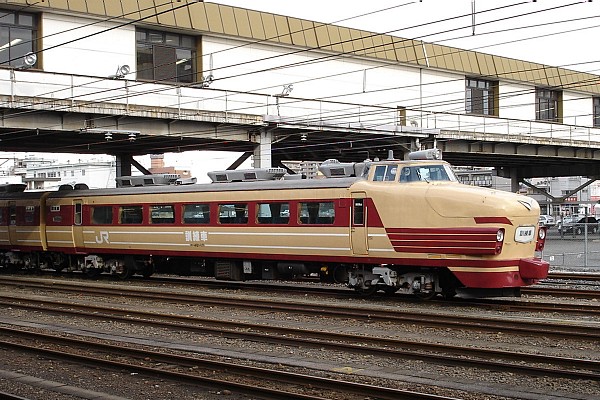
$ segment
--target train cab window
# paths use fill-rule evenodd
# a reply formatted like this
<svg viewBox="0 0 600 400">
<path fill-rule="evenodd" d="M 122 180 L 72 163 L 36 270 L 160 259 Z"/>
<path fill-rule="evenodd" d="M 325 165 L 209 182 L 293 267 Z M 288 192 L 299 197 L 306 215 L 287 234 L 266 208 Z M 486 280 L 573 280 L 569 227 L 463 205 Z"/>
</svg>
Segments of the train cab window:
<svg viewBox="0 0 600 400">
<path fill-rule="evenodd" d="M 154 205 L 150 207 L 150 218 L 152 224 L 169 224 L 175 222 L 175 218 L 174 209 L 173 205 Z"/>
<path fill-rule="evenodd" d="M 289 203 L 259 203 L 257 206 L 257 224 L 288 224 L 289 222 L 290 209 L 289 208 Z"/>
<path fill-rule="evenodd" d="M 119 210 L 119 222 L 122 224 L 141 224 L 143 220 L 143 213 L 142 206 L 121 206 Z"/>
<path fill-rule="evenodd" d="M 224 224 L 246 224 L 248 221 L 248 204 L 242 203 L 238 203 L 234 204 L 219 204 L 219 223 Z"/>
<path fill-rule="evenodd" d="M 92 218 L 91 220 L 92 224 L 104 225 L 108 224 L 112 224 L 113 216 L 113 210 L 112 206 L 93 206 L 91 212 Z"/>
<path fill-rule="evenodd" d="M 210 221 L 210 208 L 208 204 L 187 204 L 183 206 L 183 224 L 208 224 Z"/>
<path fill-rule="evenodd" d="M 377 165 L 375 169 L 373 181 L 383 181 L 384 177 L 385 177 L 386 167 L 385 165 L 379 165 L 378 167 Z"/>
<path fill-rule="evenodd" d="M 398 167 L 397 165 L 379 165 L 375 167 L 374 177 L 373 181 L 395 181 L 395 179 Z"/>
<path fill-rule="evenodd" d="M 183 207 L 183 224 L 208 224 L 210 221 L 210 208 L 208 204 L 185 204 Z"/>
<path fill-rule="evenodd" d="M 335 210 L 333 202 L 299 202 L 300 224 L 333 224 L 335 219 Z"/>
<path fill-rule="evenodd" d="M 425 182 L 436 181 L 455 181 L 456 179 L 452 171 L 444 165 L 421 165 L 417 166 L 404 167 L 401 171 L 400 178 L 400 182 L 427 181 Z"/>
</svg>

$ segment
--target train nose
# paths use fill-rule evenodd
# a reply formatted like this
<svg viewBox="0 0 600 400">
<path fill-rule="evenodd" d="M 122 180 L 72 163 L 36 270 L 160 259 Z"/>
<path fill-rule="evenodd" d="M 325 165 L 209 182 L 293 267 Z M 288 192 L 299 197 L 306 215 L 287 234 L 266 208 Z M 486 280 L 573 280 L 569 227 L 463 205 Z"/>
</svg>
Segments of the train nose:
<svg viewBox="0 0 600 400">
<path fill-rule="evenodd" d="M 540 259 L 532 258 L 522 259 L 519 262 L 519 272 L 522 279 L 527 280 L 538 280 L 546 278 L 548 274 L 549 268 L 549 263 Z"/>
</svg>

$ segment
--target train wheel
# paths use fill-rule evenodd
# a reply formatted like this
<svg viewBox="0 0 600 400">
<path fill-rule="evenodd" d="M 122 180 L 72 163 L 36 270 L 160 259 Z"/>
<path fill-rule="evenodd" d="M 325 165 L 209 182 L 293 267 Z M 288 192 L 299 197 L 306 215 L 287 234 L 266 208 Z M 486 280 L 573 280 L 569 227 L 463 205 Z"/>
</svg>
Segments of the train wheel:
<svg viewBox="0 0 600 400">
<path fill-rule="evenodd" d="M 386 286 L 383 290 L 386 295 L 391 295 L 397 292 L 397 291 L 401 288 L 397 287 Z"/>
<path fill-rule="evenodd" d="M 85 272 L 86 277 L 90 278 L 94 278 L 98 277 L 101 273 L 101 270 L 98 268 L 89 268 L 91 269 L 87 269 Z"/>
<path fill-rule="evenodd" d="M 377 286 L 368 286 L 370 287 L 363 288 L 363 287 L 355 289 L 360 296 L 363 297 L 369 297 L 373 295 L 377 292 L 378 289 Z"/>
<path fill-rule="evenodd" d="M 117 277 L 124 280 L 130 278 L 133 274 L 132 269 L 126 265 L 122 265 L 116 268 L 115 274 Z"/>
<path fill-rule="evenodd" d="M 154 271 L 155 271 L 153 266 L 151 265 L 147 266 L 141 271 L 141 275 L 145 278 L 148 278 L 153 275 Z"/>
</svg>

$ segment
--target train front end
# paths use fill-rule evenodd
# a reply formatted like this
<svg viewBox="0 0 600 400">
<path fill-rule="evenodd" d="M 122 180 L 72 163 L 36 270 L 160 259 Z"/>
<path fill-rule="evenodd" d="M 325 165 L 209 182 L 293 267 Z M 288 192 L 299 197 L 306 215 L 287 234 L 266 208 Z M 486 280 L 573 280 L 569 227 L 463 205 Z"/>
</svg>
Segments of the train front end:
<svg viewBox="0 0 600 400">
<path fill-rule="evenodd" d="M 459 294 L 470 297 L 519 296 L 521 287 L 533 284 L 547 276 L 549 267 L 548 263 L 537 257 L 544 248 L 546 229 L 538 226 L 540 210 L 538 203 L 530 197 L 503 191 L 459 184 L 449 164 L 426 152 L 424 159 L 404 160 L 388 160 L 370 165 L 364 181 L 357 183 L 353 190 L 364 190 L 372 200 L 373 206 L 370 211 L 369 242 L 369 256 L 379 255 L 380 265 L 360 266 L 350 272 L 350 286 L 366 293 L 379 289 L 388 292 L 399 291 L 427 298 L 440 294 L 449 297 Z"/>
</svg>

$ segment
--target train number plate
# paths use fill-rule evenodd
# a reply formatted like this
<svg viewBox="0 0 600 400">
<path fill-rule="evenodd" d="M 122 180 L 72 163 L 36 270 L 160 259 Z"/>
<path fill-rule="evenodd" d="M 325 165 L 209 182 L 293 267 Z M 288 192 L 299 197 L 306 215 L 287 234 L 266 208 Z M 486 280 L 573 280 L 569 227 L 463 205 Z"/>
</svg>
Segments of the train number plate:
<svg viewBox="0 0 600 400">
<path fill-rule="evenodd" d="M 515 234 L 515 241 L 519 243 L 528 243 L 532 241 L 534 239 L 535 235 L 535 227 L 533 226 L 520 226 L 516 229 Z"/>
</svg>

